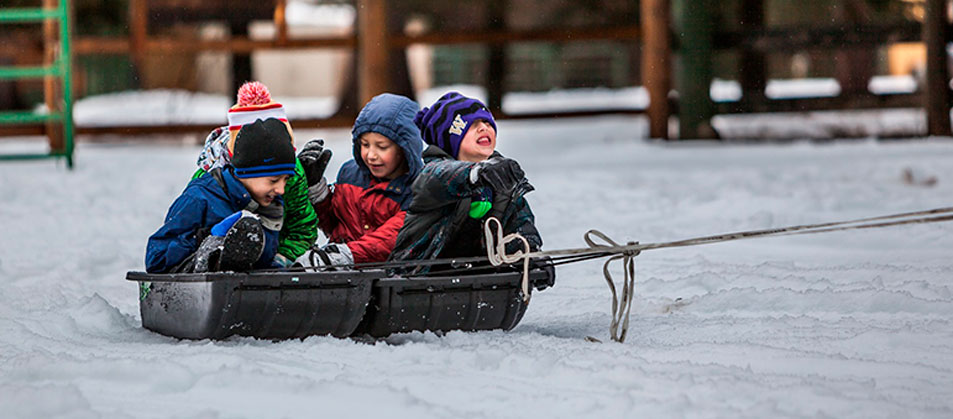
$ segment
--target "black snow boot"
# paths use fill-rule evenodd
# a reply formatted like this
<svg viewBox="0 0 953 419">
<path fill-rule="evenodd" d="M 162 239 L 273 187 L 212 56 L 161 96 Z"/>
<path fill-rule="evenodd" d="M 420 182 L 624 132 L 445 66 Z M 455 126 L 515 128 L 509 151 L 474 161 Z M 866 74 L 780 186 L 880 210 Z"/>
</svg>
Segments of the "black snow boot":
<svg viewBox="0 0 953 419">
<path fill-rule="evenodd" d="M 221 271 L 248 271 L 261 256 L 264 249 L 265 239 L 263 228 L 257 217 L 247 216 L 239 219 L 227 232 L 223 242 L 219 267 Z"/>
<path fill-rule="evenodd" d="M 186 271 L 199 273 L 220 271 L 219 267 L 222 253 L 222 245 L 224 242 L 224 237 L 210 235 L 203 240 L 190 261 L 191 267 L 185 269 Z"/>
</svg>

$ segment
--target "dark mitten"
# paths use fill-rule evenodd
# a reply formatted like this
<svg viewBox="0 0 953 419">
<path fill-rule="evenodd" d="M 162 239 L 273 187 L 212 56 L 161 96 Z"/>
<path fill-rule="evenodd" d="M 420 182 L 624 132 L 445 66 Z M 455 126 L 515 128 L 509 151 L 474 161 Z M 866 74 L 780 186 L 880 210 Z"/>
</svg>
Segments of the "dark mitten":
<svg viewBox="0 0 953 419">
<path fill-rule="evenodd" d="M 323 139 L 315 139 L 308 142 L 299 153 L 297 157 L 301 163 L 306 175 L 309 188 L 322 180 L 332 154 L 331 150 L 325 148 Z"/>
<path fill-rule="evenodd" d="M 505 218 L 508 209 L 513 201 L 529 192 L 534 190 L 534 187 L 530 184 L 526 178 L 522 178 L 508 191 L 504 191 L 495 195 L 493 201 L 492 208 L 489 214 L 491 216 L 501 220 L 505 223 L 508 222 Z M 511 242 L 511 244 L 516 244 L 516 242 Z"/>
<path fill-rule="evenodd" d="M 516 160 L 502 157 L 495 157 L 483 162 L 478 163 L 471 169 L 470 180 L 474 183 L 483 185 L 492 188 L 496 194 L 509 194 L 511 190 L 526 176 Z"/>
</svg>

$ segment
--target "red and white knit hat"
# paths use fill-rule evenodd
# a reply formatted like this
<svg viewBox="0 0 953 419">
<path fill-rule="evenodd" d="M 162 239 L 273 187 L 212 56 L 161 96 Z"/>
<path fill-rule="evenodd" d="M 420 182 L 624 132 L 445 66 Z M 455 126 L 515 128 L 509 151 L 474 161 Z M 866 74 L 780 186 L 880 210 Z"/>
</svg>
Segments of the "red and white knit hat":
<svg viewBox="0 0 953 419">
<path fill-rule="evenodd" d="M 273 101 L 267 87 L 258 81 L 251 81 L 243 84 L 237 94 L 237 102 L 227 113 L 229 131 L 230 137 L 227 145 L 230 155 L 234 150 L 234 145 L 238 133 L 244 125 L 252 124 L 257 120 L 264 120 L 270 118 L 275 118 L 285 123 L 293 140 L 293 133 L 284 109 L 280 103 Z"/>
</svg>

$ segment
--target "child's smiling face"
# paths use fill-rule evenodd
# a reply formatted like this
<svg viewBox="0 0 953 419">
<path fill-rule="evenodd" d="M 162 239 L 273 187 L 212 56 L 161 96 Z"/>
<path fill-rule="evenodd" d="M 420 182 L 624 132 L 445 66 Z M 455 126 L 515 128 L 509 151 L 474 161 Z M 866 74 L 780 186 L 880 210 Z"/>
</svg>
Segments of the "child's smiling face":
<svg viewBox="0 0 953 419">
<path fill-rule="evenodd" d="M 242 178 L 239 179 L 254 200 L 261 206 L 268 206 L 279 196 L 284 195 L 284 189 L 289 178 L 289 175 L 279 175 L 277 176 Z"/>
<path fill-rule="evenodd" d="M 496 132 L 492 125 L 486 120 L 480 119 L 471 124 L 460 144 L 458 155 L 458 160 L 472 162 L 478 162 L 486 160 L 495 151 L 496 137 Z"/>
<path fill-rule="evenodd" d="M 359 137 L 361 157 L 373 176 L 382 179 L 392 180 L 407 172 L 408 169 L 404 163 L 403 154 L 401 148 L 387 137 L 375 132 L 367 132 Z"/>
</svg>

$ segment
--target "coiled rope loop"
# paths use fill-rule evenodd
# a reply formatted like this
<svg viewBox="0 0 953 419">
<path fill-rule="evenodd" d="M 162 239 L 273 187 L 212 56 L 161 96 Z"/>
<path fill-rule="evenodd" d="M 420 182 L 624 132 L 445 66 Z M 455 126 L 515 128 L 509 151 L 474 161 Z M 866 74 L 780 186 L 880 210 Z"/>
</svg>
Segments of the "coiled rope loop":
<svg viewBox="0 0 953 419">
<path fill-rule="evenodd" d="M 611 256 L 603 265 L 603 273 L 612 294 L 612 319 L 610 325 L 610 336 L 613 341 L 624 342 L 627 333 L 629 322 L 629 315 L 634 294 L 635 266 L 634 258 L 640 254 L 642 250 L 635 248 L 639 242 L 628 242 L 624 247 L 598 230 L 590 230 L 584 234 L 584 240 L 592 250 L 604 250 L 626 248 L 622 253 Z M 612 262 L 621 259 L 624 272 L 621 295 L 617 299 L 617 289 L 609 267 Z M 594 236 L 606 244 L 601 244 L 593 240 Z"/>
<path fill-rule="evenodd" d="M 518 233 L 514 233 L 504 236 L 501 222 L 495 217 L 489 217 L 484 224 L 484 232 L 488 259 L 492 265 L 497 266 L 504 264 L 511 264 L 523 260 L 523 274 L 521 284 L 521 289 L 524 303 L 528 302 L 530 298 L 529 285 L 529 279 L 530 245 L 526 238 Z M 517 240 L 521 242 L 523 249 L 510 254 L 506 254 L 506 245 L 511 242 Z M 494 234 L 492 227 L 495 223 L 496 229 L 496 233 Z"/>
</svg>

